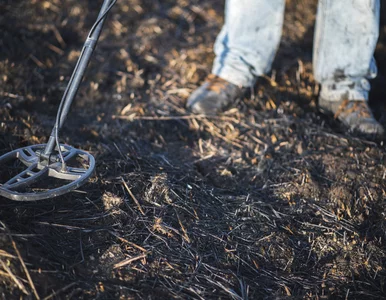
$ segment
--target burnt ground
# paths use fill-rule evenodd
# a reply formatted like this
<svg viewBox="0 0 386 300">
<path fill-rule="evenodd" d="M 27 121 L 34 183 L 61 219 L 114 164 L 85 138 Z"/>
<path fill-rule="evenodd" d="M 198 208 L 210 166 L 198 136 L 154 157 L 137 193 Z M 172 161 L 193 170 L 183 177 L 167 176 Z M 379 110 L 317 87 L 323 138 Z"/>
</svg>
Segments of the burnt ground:
<svg viewBox="0 0 386 300">
<path fill-rule="evenodd" d="M 20 203 L 0 198 L 0 297 L 6 299 L 32 299 L 38 296 L 45 299 L 215 299 L 328 299 L 379 299 L 385 297 L 386 230 L 385 207 L 386 152 L 382 141 L 369 141 L 347 133 L 334 121 L 320 114 L 316 103 L 318 88 L 313 79 L 311 61 L 312 38 L 316 7 L 316 0 L 289 0 L 282 43 L 271 74 L 261 79 L 248 97 L 235 108 L 216 118 L 192 117 L 185 111 L 184 104 L 189 93 L 196 88 L 208 73 L 213 59 L 212 46 L 223 20 L 223 1 L 185 0 L 119 0 L 109 17 L 97 49 L 61 136 L 63 142 L 91 152 L 97 159 L 96 173 L 91 182 L 76 191 L 54 199 L 31 203 Z M 52 128 L 59 102 L 86 35 L 98 12 L 98 1 L 31 1 L 1 1 L 0 32 L 0 154 L 31 144 L 44 143 Z M 386 20 L 382 20 L 381 33 L 376 54 L 381 75 L 374 81 L 371 102 L 377 118 L 386 126 L 385 88 L 386 64 Z"/>
</svg>

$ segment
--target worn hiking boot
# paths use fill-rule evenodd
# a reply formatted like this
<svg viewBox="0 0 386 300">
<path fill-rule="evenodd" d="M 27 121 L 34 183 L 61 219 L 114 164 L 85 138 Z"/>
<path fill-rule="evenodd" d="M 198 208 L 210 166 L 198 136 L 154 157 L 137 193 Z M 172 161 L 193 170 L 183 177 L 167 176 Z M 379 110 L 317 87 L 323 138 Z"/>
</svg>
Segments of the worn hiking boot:
<svg viewBox="0 0 386 300">
<path fill-rule="evenodd" d="M 338 119 L 344 125 L 348 127 L 350 131 L 363 135 L 371 137 L 381 137 L 384 133 L 384 129 L 381 124 L 377 122 L 372 113 L 369 106 L 367 101 L 363 100 L 349 100 L 335 101 L 327 100 L 321 97 L 319 99 L 319 108 L 322 113 L 333 115 L 335 119 Z"/>
<path fill-rule="evenodd" d="M 231 105 L 235 103 L 242 95 L 242 88 L 239 87 L 213 74 L 207 75 L 207 77 L 205 82 L 197 89 L 192 93 L 187 102 L 187 108 L 194 113 L 199 114 L 211 115 L 216 114 L 223 111 Z"/>
</svg>

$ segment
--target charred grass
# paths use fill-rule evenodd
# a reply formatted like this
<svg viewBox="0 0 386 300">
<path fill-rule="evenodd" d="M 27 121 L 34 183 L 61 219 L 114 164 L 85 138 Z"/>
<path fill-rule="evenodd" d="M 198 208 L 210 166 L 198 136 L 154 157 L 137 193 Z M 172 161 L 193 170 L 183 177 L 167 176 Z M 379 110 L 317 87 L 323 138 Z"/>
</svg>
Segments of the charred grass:
<svg viewBox="0 0 386 300">
<path fill-rule="evenodd" d="M 244 101 L 221 116 L 210 118 L 189 115 L 184 108 L 185 99 L 211 69 L 213 43 L 222 23 L 223 3 L 215 0 L 174 1 L 121 0 L 111 12 L 92 62 L 62 134 L 62 141 L 91 152 L 97 157 L 97 171 L 91 182 L 77 191 L 55 199 L 25 204 L 0 198 L 0 294 L 2 298 L 87 299 L 328 299 L 379 299 L 385 296 L 385 204 L 386 152 L 382 141 L 373 142 L 348 134 L 333 121 L 318 113 L 316 99 L 318 88 L 313 79 L 311 61 L 313 23 L 315 18 L 316 0 L 288 0 L 283 40 L 272 73 L 261 79 Z M 3 1 L 0 5 L 1 48 L 0 59 L 0 154 L 29 144 L 44 143 L 51 130 L 59 101 L 87 33 L 99 9 L 96 1 Z M 372 104 L 381 123 L 386 124 L 384 78 L 386 71 L 386 28 L 382 19 L 381 36 L 376 54 L 381 74 L 373 83 Z"/>
</svg>

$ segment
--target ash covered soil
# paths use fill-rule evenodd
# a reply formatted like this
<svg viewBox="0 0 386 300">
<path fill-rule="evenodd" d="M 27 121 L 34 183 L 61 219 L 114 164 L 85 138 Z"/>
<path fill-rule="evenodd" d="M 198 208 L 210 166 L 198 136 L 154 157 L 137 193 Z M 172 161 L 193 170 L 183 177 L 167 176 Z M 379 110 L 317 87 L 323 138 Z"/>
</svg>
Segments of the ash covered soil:
<svg viewBox="0 0 386 300">
<path fill-rule="evenodd" d="M 54 199 L 21 204 L 0 197 L 0 297 L 4 299 L 75 299 L 289 299 L 294 298 L 317 299 L 337 298 L 356 299 L 379 299 L 385 297 L 386 229 L 386 183 L 385 147 L 382 141 L 370 141 L 347 133 L 334 121 L 320 114 L 317 109 L 317 88 L 312 75 L 311 56 L 316 0 L 287 0 L 286 20 L 281 45 L 271 74 L 261 79 L 244 101 L 221 116 L 210 118 L 189 115 L 184 108 L 185 100 L 210 71 L 213 58 L 212 46 L 223 21 L 223 1 L 185 0 L 119 0 L 109 16 L 98 46 L 61 135 L 63 142 L 92 153 L 97 159 L 96 173 L 90 182 L 76 191 Z M 0 3 L 0 142 L 0 154 L 31 144 L 45 143 L 54 123 L 57 108 L 85 38 L 98 13 L 99 2 L 70 0 L 32 1 L 20 0 Z M 386 126 L 386 20 L 382 20 L 381 34 L 376 53 L 380 74 L 372 83 L 371 104 L 378 119 Z"/>
</svg>

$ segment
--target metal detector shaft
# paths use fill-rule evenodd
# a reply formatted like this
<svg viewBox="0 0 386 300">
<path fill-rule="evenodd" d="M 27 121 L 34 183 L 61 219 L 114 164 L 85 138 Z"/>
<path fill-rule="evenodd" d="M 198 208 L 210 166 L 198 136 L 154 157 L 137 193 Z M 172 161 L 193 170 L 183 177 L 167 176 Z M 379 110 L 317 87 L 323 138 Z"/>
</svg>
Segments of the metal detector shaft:
<svg viewBox="0 0 386 300">
<path fill-rule="evenodd" d="M 55 130 L 60 130 L 66 118 L 69 111 L 71 105 L 76 95 L 80 85 L 89 62 L 97 43 L 109 9 L 112 2 L 112 0 L 104 0 L 97 20 L 101 20 L 96 25 L 90 32 L 87 39 L 84 44 L 82 51 L 67 87 L 63 97 L 63 102 L 62 107 L 59 108 L 60 111 L 59 124 L 56 124 L 51 133 L 49 140 L 45 149 L 44 148 L 43 156 L 48 157 L 50 156 L 55 146 Z"/>
</svg>

